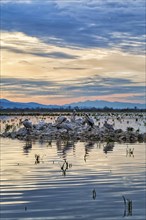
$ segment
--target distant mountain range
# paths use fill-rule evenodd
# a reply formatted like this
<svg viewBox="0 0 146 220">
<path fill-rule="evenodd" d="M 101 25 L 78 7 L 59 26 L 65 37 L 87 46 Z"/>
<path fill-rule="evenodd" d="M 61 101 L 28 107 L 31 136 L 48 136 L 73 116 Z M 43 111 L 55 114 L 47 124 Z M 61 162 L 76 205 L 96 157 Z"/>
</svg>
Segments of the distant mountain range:
<svg viewBox="0 0 146 220">
<path fill-rule="evenodd" d="M 6 99 L 0 99 L 0 109 L 9 109 L 7 108 L 12 109 L 16 108 L 20 109 L 24 109 L 27 108 L 31 109 L 42 108 L 60 108 L 60 106 L 56 105 L 45 105 L 33 102 L 24 103 L 22 102 L 13 102 Z"/>
<path fill-rule="evenodd" d="M 21 109 L 27 109 L 25 108 L 33 109 L 42 108 L 51 109 L 53 108 L 57 109 L 62 108 L 66 109 L 69 108 L 73 108 L 78 107 L 79 109 L 88 108 L 101 108 L 101 109 L 106 107 L 108 108 L 119 109 L 123 109 L 127 108 L 132 109 L 136 107 L 136 108 L 141 109 L 146 109 L 146 105 L 144 104 L 136 103 L 118 102 L 111 102 L 100 100 L 91 101 L 89 100 L 81 102 L 77 102 L 69 104 L 61 105 L 63 106 L 55 105 L 45 105 L 37 103 L 31 102 L 25 103 L 17 102 L 13 102 L 6 99 L 0 99 L 0 109 L 16 109 L 14 108 Z"/>
<path fill-rule="evenodd" d="M 70 105 L 73 108 L 74 107 L 78 106 L 80 108 L 106 108 L 104 107 L 116 109 L 133 108 L 144 109 L 146 108 L 146 105 L 145 104 L 135 103 L 119 102 L 110 102 L 102 100 L 96 100 L 92 101 L 88 100 L 86 101 L 73 103 L 69 104 L 69 105 L 65 105 L 65 106 L 69 106 Z"/>
</svg>

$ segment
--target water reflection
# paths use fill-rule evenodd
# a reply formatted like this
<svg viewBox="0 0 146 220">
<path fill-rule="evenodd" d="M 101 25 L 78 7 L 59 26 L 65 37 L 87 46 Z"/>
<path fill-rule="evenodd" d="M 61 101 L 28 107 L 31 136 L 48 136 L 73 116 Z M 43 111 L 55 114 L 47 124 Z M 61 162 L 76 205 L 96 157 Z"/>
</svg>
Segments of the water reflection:
<svg viewBox="0 0 146 220">
<path fill-rule="evenodd" d="M 92 192 L 92 196 L 95 201 L 96 198 L 96 192 L 95 188 Z"/>
<path fill-rule="evenodd" d="M 24 147 L 23 145 L 23 150 L 24 154 L 29 154 L 30 150 L 31 152 L 32 146 L 32 141 L 30 140 L 26 140 Z"/>
<path fill-rule="evenodd" d="M 122 196 L 124 203 L 124 212 L 123 217 L 130 216 L 132 216 L 132 200 L 125 198 L 125 196 Z"/>
<path fill-rule="evenodd" d="M 35 164 L 39 164 L 40 162 L 40 155 L 39 154 L 35 154 Z"/>
<path fill-rule="evenodd" d="M 2 139 L 2 179 L 1 183 L 2 193 L 2 219 L 26 219 L 31 217 L 31 219 L 49 219 L 64 219 L 96 219 L 119 220 L 123 217 L 127 217 L 131 220 L 144 219 L 144 183 L 145 185 L 144 174 L 145 167 L 144 160 L 144 155 L 145 149 L 144 144 L 129 144 L 128 149 L 126 144 L 91 142 L 77 142 L 57 139 L 57 141 L 50 140 L 43 143 L 27 140 L 26 142 L 15 140 Z M 129 152 L 135 153 L 136 157 L 129 154 Z M 126 201 L 123 205 L 124 198 L 122 201 L 122 193 Z M 128 152 L 127 158 L 125 155 L 126 148 Z M 16 166 L 16 162 L 20 162 L 20 166 Z M 108 158 L 104 155 L 109 153 Z M 108 173 L 111 168 L 112 172 Z"/>
<path fill-rule="evenodd" d="M 66 173 L 66 172 L 69 166 L 67 161 L 66 160 L 65 158 L 63 165 L 61 167 L 62 173 L 65 177 Z"/>
<path fill-rule="evenodd" d="M 88 155 L 89 157 L 89 152 L 94 148 L 95 144 L 95 142 L 89 142 L 85 144 L 85 150 L 84 161 L 86 162 Z"/>
<path fill-rule="evenodd" d="M 47 143 L 47 147 L 51 147 L 52 149 L 52 140 L 49 140 Z"/>
<path fill-rule="evenodd" d="M 104 146 L 103 150 L 106 155 L 109 151 L 113 151 L 114 146 L 114 142 L 107 142 Z"/>
<path fill-rule="evenodd" d="M 128 147 L 127 145 L 126 152 L 126 157 L 129 156 L 130 157 L 134 157 L 134 147 L 133 149 Z"/>
<path fill-rule="evenodd" d="M 75 142 L 72 140 L 63 140 L 59 138 L 58 138 L 56 142 L 57 151 L 59 156 L 60 156 L 64 159 L 66 159 L 67 154 L 72 148 L 75 153 Z"/>
<path fill-rule="evenodd" d="M 63 155 L 64 160 L 65 159 L 67 155 L 67 154 L 75 145 L 74 141 L 68 141 L 68 140 L 64 142 L 64 146 L 62 151 Z"/>
</svg>

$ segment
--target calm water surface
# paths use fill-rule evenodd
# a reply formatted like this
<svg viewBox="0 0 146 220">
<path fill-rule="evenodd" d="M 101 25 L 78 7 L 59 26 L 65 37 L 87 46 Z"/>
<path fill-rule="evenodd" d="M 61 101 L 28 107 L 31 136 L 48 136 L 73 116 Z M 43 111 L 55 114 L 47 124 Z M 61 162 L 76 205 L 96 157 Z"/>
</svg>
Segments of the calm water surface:
<svg viewBox="0 0 146 220">
<path fill-rule="evenodd" d="M 113 220 L 126 219 L 136 220 L 134 219 L 144 220 L 146 216 L 145 211 L 145 147 L 145 143 L 128 144 L 128 148 L 134 148 L 134 155 L 126 154 L 127 144 L 120 144 L 114 143 L 109 149 L 105 143 L 90 143 L 59 141 L 46 143 L 34 142 L 30 143 L 22 141 L 1 138 L 1 219 L 46 219 L 57 220 L 66 219 L 70 220 L 75 219 L 101 219 Z M 127 199 L 132 200 L 132 209 L 128 209 L 128 201 L 125 207 L 122 195 Z M 40 155 L 38 163 L 35 158 L 35 154 Z"/>
</svg>

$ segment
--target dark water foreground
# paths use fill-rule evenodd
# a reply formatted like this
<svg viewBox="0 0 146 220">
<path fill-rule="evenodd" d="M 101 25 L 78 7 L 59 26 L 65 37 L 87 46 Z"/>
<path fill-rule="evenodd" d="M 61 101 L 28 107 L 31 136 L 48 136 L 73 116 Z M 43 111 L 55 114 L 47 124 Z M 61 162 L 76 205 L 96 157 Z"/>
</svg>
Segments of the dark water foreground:
<svg viewBox="0 0 146 220">
<path fill-rule="evenodd" d="M 79 219 L 90 220 L 95 219 L 118 220 L 123 219 L 140 220 L 144 220 L 146 216 L 145 209 L 146 202 L 145 191 L 145 143 L 124 144 L 112 143 L 109 144 L 96 142 L 75 142 L 71 141 L 39 142 L 28 142 L 17 140 L 13 140 L 6 138 L 1 138 L 1 219 L 44 219 L 57 220 L 68 219 L 66 220 Z"/>
</svg>

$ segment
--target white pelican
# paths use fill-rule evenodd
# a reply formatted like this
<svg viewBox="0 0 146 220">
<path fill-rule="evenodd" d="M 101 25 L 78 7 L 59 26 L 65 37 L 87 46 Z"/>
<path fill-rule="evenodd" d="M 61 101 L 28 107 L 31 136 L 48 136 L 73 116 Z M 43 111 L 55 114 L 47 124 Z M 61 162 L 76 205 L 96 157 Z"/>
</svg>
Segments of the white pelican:
<svg viewBox="0 0 146 220">
<path fill-rule="evenodd" d="M 32 129 L 32 122 L 31 122 L 27 119 L 25 119 L 22 123 L 26 129 Z"/>
<path fill-rule="evenodd" d="M 27 119 L 25 119 L 22 123 L 27 130 L 28 134 L 32 129 L 32 122 L 31 122 Z"/>
<path fill-rule="evenodd" d="M 73 112 L 71 116 L 71 122 L 75 123 L 75 119 L 76 121 L 75 117 L 77 114 L 76 110 L 73 110 Z"/>
<path fill-rule="evenodd" d="M 103 126 L 109 130 L 114 130 L 113 125 L 107 123 L 107 122 L 106 120 Z"/>
<path fill-rule="evenodd" d="M 73 128 L 71 124 L 69 123 L 61 123 L 58 127 L 58 128 L 62 128 L 67 130 L 67 133 L 70 129 L 70 131 L 74 129 Z"/>
<path fill-rule="evenodd" d="M 67 121 L 67 118 L 64 116 L 59 116 L 56 121 L 56 123 L 52 126 L 57 127 L 63 123 L 63 122 Z"/>
<path fill-rule="evenodd" d="M 94 125 L 94 120 L 92 118 L 91 119 L 87 113 L 85 115 L 85 123 L 87 123 L 92 129 Z"/>
</svg>

